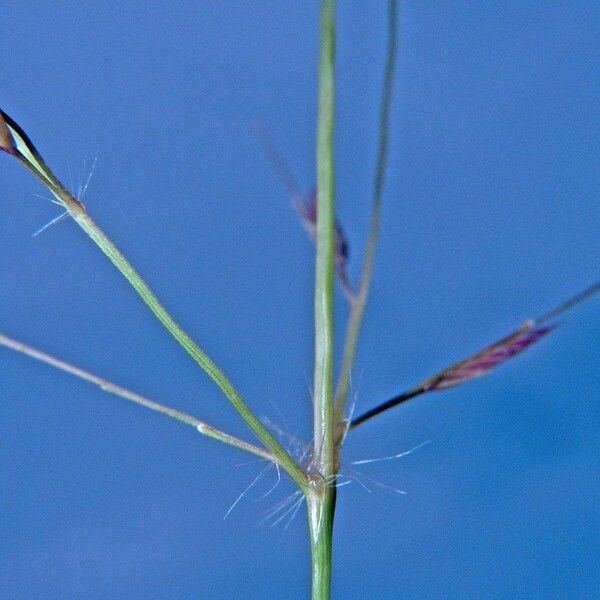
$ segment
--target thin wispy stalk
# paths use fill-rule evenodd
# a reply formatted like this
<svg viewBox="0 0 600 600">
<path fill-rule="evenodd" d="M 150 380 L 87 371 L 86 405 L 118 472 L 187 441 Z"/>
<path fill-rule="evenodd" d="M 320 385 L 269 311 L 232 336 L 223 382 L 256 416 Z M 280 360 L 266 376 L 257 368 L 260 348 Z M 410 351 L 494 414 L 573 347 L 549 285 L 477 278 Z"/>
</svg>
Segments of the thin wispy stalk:
<svg viewBox="0 0 600 600">
<path fill-rule="evenodd" d="M 317 200 L 317 195 L 315 191 L 307 198 L 300 188 L 282 156 L 273 143 L 268 129 L 261 124 L 258 129 L 261 141 L 266 155 L 270 162 L 275 173 L 291 197 L 292 206 L 297 215 L 301 225 L 312 243 L 316 244 Z M 354 303 L 355 295 L 347 271 L 349 256 L 349 245 L 343 227 L 336 217 L 334 223 L 334 259 L 335 271 L 344 295 L 350 304 Z"/>
<path fill-rule="evenodd" d="M 99 387 L 104 391 L 139 405 L 150 410 L 157 412 L 183 423 L 194 427 L 202 434 L 275 463 L 276 459 L 271 453 L 217 429 L 186 413 L 151 400 L 139 394 L 46 353 L 22 342 L 13 339 L 0 333 L 0 345 L 25 355 L 91 383 Z"/>
<path fill-rule="evenodd" d="M 497 367 L 519 354 L 544 337 L 559 325 L 555 322 L 549 322 L 600 291 L 600 281 L 536 319 L 527 321 L 514 332 L 471 356 L 459 362 L 454 364 L 412 388 L 369 410 L 351 421 L 349 428 L 353 429 L 368 420 L 396 406 L 427 392 L 439 391 L 460 385 L 474 379 L 488 374 Z"/>
<path fill-rule="evenodd" d="M 212 360 L 179 326 L 159 301 L 150 288 L 114 244 L 89 216 L 84 207 L 62 184 L 51 171 L 29 138 L 17 123 L 4 112 L 0 110 L 0 120 L 5 128 L 0 129 L 0 148 L 15 157 L 42 182 L 64 207 L 75 221 L 98 246 L 132 286 L 156 317 L 201 368 L 217 385 L 251 430 L 276 457 L 277 461 L 300 487 L 306 487 L 306 474 L 251 410 L 224 373 Z"/>
<path fill-rule="evenodd" d="M 342 365 L 335 396 L 335 415 L 338 426 L 338 444 L 342 441 L 346 428 L 342 425 L 345 414 L 345 406 L 350 386 L 352 370 L 365 309 L 368 299 L 379 235 L 381 208 L 387 163 L 390 116 L 396 60 L 398 20 L 398 1 L 391 0 L 389 4 L 388 23 L 387 54 L 384 75 L 379 128 L 379 139 L 375 173 L 371 217 L 368 238 L 361 273 L 360 283 L 353 302 L 347 326 L 344 345 Z"/>
</svg>

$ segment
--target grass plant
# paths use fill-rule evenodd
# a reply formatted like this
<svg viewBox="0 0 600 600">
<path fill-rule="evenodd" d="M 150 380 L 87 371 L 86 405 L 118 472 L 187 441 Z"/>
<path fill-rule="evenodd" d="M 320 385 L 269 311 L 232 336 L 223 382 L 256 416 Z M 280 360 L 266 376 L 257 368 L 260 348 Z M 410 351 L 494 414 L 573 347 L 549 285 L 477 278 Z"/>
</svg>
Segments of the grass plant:
<svg viewBox="0 0 600 600">
<path fill-rule="evenodd" d="M 6 336 L 0 334 L 0 345 L 24 354 L 101 387 L 105 391 L 194 427 L 202 434 L 268 461 L 287 473 L 306 501 L 312 560 L 312 598 L 322 600 L 330 599 L 334 520 L 341 448 L 349 433 L 363 423 L 393 407 L 426 392 L 443 390 L 487 373 L 544 337 L 554 329 L 556 315 L 600 291 L 598 283 L 539 319 L 525 323 L 507 337 L 353 419 L 348 413 L 347 400 L 360 332 L 368 300 L 378 240 L 387 161 L 398 35 L 398 1 L 389 1 L 386 63 L 383 70 L 378 146 L 370 222 L 360 278 L 355 291 L 347 294 L 350 309 L 344 341 L 341 370 L 336 380 L 334 376 L 334 288 L 337 275 L 346 271 L 340 268 L 340 248 L 345 247 L 342 230 L 336 223 L 334 149 L 335 119 L 335 65 L 336 11 L 335 0 L 321 0 L 320 42 L 316 155 L 317 190 L 313 214 L 302 213 L 315 241 L 313 421 L 313 443 L 303 461 L 294 458 L 251 408 L 222 369 L 176 322 L 132 265 L 92 218 L 82 203 L 59 181 L 23 129 L 6 113 L 0 111 L 0 147 L 24 166 L 46 187 L 73 220 L 100 249 L 135 290 L 147 307 L 206 375 L 215 383 L 246 424 L 254 438 L 253 442 L 239 439 L 192 416 L 146 398 L 107 380 Z M 341 281 L 348 293 L 348 281 Z"/>
</svg>

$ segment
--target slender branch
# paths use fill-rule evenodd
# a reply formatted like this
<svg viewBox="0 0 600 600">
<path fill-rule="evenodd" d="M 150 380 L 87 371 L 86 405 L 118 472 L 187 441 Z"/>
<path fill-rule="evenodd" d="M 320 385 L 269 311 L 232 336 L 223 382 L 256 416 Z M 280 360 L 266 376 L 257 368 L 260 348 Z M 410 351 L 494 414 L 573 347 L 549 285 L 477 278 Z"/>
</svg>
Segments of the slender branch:
<svg viewBox="0 0 600 600">
<path fill-rule="evenodd" d="M 379 133 L 379 142 L 374 185 L 372 211 L 368 239 L 364 257 L 359 288 L 355 296 L 347 326 L 341 371 L 336 392 L 335 409 L 336 422 L 341 423 L 344 418 L 345 405 L 350 385 L 352 368 L 355 357 L 360 330 L 368 298 L 379 234 L 381 206 L 387 162 L 389 124 L 396 59 L 398 11 L 397 0 L 389 0 L 389 20 L 387 55 L 384 77 Z M 338 434 L 338 444 L 343 438 L 343 427 Z"/>
<path fill-rule="evenodd" d="M 129 282 L 156 317 L 195 361 L 217 385 L 254 433 L 277 458 L 277 461 L 300 486 L 306 485 L 306 477 L 304 472 L 287 452 L 254 414 L 225 375 L 210 358 L 181 328 L 173 319 L 147 285 L 121 253 L 81 207 L 71 196 L 60 193 L 59 198 L 64 202 L 72 217 L 112 262 Z"/>
<path fill-rule="evenodd" d="M 551 320 L 566 312 L 600 292 L 600 282 L 597 282 L 534 320 L 525 321 L 519 328 L 500 340 L 472 355 L 454 364 L 422 382 L 415 387 L 398 395 L 354 418 L 349 424 L 348 428 L 353 429 L 370 419 L 398 405 L 427 392 L 443 390 L 465 383 L 473 379 L 487 374 L 497 367 L 534 344 L 557 327 L 557 322 L 546 324 Z"/>
<path fill-rule="evenodd" d="M 8 152 L 17 158 L 51 191 L 87 235 L 92 239 L 132 286 L 155 316 L 195 361 L 217 385 L 254 433 L 274 455 L 277 461 L 303 490 L 307 484 L 306 472 L 302 469 L 254 414 L 225 375 L 202 349 L 177 324 L 133 267 L 87 213 L 83 205 L 74 198 L 54 175 L 24 131 L 6 114 L 0 110 L 0 118 L 8 127 L 14 143 L 12 147 L 0 136 L 0 148 Z"/>
<path fill-rule="evenodd" d="M 211 426 L 188 414 L 148 399 L 143 396 L 82 369 L 21 342 L 4 335 L 0 333 L 0 345 L 11 349 L 47 364 L 98 386 L 104 391 L 122 398 L 196 428 L 202 434 L 270 461 L 277 462 L 276 458 L 271 453 L 230 435 Z"/>
<path fill-rule="evenodd" d="M 421 385 L 400 394 L 385 402 L 367 411 L 352 420 L 349 425 L 349 429 L 353 429 L 370 419 L 386 411 L 427 391 L 422 385 Z"/>
</svg>

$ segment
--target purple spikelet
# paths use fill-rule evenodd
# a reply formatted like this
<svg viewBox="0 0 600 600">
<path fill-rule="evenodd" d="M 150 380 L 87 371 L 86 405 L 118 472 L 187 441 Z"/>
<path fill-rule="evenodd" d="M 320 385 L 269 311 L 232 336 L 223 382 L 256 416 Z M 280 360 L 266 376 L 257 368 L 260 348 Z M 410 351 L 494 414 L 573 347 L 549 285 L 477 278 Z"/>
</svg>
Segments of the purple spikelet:
<svg viewBox="0 0 600 600">
<path fill-rule="evenodd" d="M 264 125 L 258 124 L 258 131 L 266 154 L 276 174 L 292 197 L 292 205 L 301 223 L 314 245 L 316 238 L 317 204 L 317 195 L 314 190 L 309 198 L 305 197 L 283 158 L 272 142 L 269 130 Z M 349 246 L 343 230 L 336 218 L 334 222 L 334 260 L 336 273 L 346 297 L 351 304 L 354 300 L 354 292 L 347 274 L 347 266 L 349 255 Z"/>
<path fill-rule="evenodd" d="M 537 319 L 527 321 L 518 329 L 504 338 L 462 361 L 453 365 L 416 386 L 407 390 L 380 404 L 351 420 L 349 427 L 351 429 L 390 409 L 427 392 L 442 390 L 462 384 L 476 378 L 487 374 L 495 368 L 523 351 L 535 343 L 558 326 L 558 322 L 548 322 L 600 292 L 600 281 L 595 283 L 543 315 Z"/>
<path fill-rule="evenodd" d="M 534 322 L 528 321 L 518 330 L 474 355 L 450 367 L 427 381 L 423 385 L 423 391 L 433 391 L 446 389 L 458 385 L 475 378 L 485 375 L 495 368 L 518 354 L 539 340 L 557 327 L 557 323 L 534 327 Z"/>
<path fill-rule="evenodd" d="M 349 247 L 343 230 L 340 224 L 336 219 L 334 223 L 334 234 L 335 238 L 334 245 L 334 259 L 336 272 L 346 294 L 350 300 L 353 298 L 353 292 L 347 274 L 347 266 L 349 255 Z M 317 197 L 316 192 L 313 192 L 308 200 L 298 197 L 294 198 L 293 205 L 296 212 L 302 225 L 312 242 L 315 243 L 316 237 L 317 203 Z"/>
</svg>

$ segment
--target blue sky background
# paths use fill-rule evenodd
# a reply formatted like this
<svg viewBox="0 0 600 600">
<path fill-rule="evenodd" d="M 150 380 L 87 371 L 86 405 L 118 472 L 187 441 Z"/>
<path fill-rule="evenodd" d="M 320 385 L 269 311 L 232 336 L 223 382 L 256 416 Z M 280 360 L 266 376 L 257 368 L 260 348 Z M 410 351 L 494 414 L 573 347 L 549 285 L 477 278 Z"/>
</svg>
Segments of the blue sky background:
<svg viewBox="0 0 600 600">
<path fill-rule="evenodd" d="M 92 157 L 98 164 L 84 200 L 91 214 L 129 257 L 178 320 L 227 372 L 254 409 L 294 435 L 309 438 L 312 359 L 312 251 L 261 149 L 254 123 L 264 121 L 307 192 L 314 185 L 317 2 L 109 2 L 13 2 L 3 9 L 1 106 L 27 130 L 57 175 L 76 186 L 85 182 Z M 505 334 L 528 317 L 541 313 L 598 278 L 600 214 L 597 173 L 600 156 L 600 7 L 597 2 L 406 2 L 401 11 L 401 40 L 380 251 L 354 378 L 357 408 L 365 409 Z M 597 591 L 600 512 L 599 304 L 596 299 L 577 309 L 551 337 L 490 377 L 412 402 L 355 431 L 344 449 L 344 462 L 400 452 L 430 439 L 430 444 L 398 462 L 360 467 L 363 474 L 408 493 L 401 496 L 374 485 L 371 494 L 356 483 L 340 489 L 336 527 L 334 589 L 336 598 L 591 598 Z M 200 437 L 194 430 L 120 401 L 84 383 L 6 350 L 0 350 L 1 423 L 0 450 L 0 576 L 4 596 L 15 600 L 81 598 L 302 598 L 308 595 L 308 543 L 303 509 L 287 527 L 260 525 L 265 512 L 293 491 L 286 481 L 261 500 L 275 480 L 271 475 L 223 521 L 227 509 L 262 467 L 240 453 Z M 73 223 L 64 222 L 32 240 L 31 233 L 57 214 L 57 207 L 33 194 L 45 192 L 17 163 L 4 156 L 0 162 L 3 201 L 0 217 L 0 330 L 243 437 L 245 426 L 215 388 L 144 309 L 135 294 Z M 351 243 L 351 275 L 356 280 L 369 215 L 386 22 L 385 2 L 339 3 L 337 170 L 338 213 Z M 340 294 L 336 314 L 339 345 L 348 311 Z"/>
</svg>

